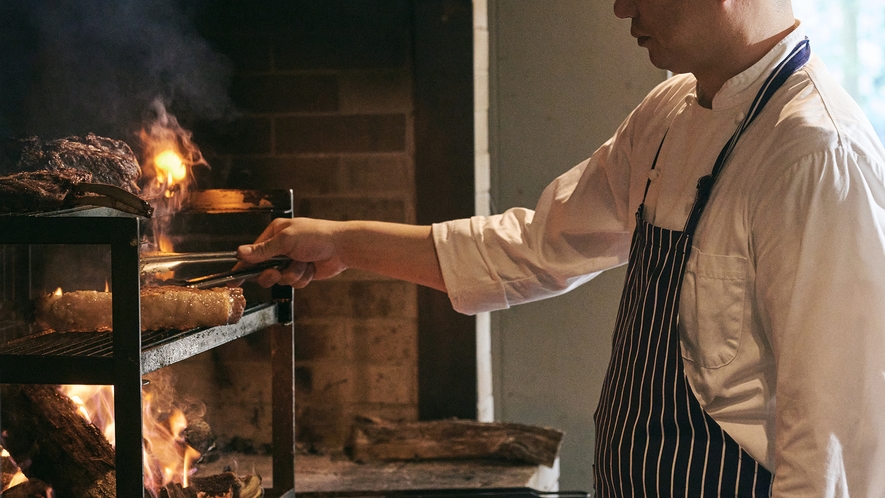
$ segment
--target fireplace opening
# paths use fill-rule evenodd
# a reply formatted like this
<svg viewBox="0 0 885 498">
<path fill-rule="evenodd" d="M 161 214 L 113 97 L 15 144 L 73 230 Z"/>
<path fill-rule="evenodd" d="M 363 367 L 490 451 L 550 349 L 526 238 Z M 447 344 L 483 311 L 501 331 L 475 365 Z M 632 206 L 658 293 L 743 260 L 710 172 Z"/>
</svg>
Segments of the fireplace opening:
<svg viewBox="0 0 885 498">
<path fill-rule="evenodd" d="M 149 225 L 163 220 L 133 216 L 104 208 L 78 208 L 68 211 L 23 215 L 0 215 L 3 321 L 0 355 L 2 365 L 0 395 L 0 442 L 35 486 L 39 480 L 52 486 L 58 496 L 105 496 L 85 491 L 79 481 L 127 496 L 144 489 L 151 496 L 175 496 L 170 489 L 201 489 L 225 476 L 243 492 L 249 486 L 257 496 L 281 496 L 294 489 L 293 364 L 292 292 L 290 288 L 264 289 L 247 282 L 236 288 L 245 299 L 236 319 L 223 314 L 219 323 L 190 323 L 190 307 L 182 311 L 182 326 L 150 326 L 151 307 L 167 304 L 151 295 L 145 281 L 156 276 L 147 270 Z M 274 217 L 291 215 L 291 192 L 208 190 L 190 192 L 182 210 L 170 216 L 164 233 L 172 243 L 187 238 L 185 249 L 217 256 L 219 245 L 248 242 Z M 86 422 L 100 430 L 79 429 L 86 423 L 52 418 L 80 411 L 73 401 L 89 404 L 82 392 L 83 385 L 113 386 L 113 395 L 103 403 L 112 403 L 114 437 L 110 440 L 92 409 Z M 227 256 L 194 264 L 184 263 L 163 278 L 179 279 L 232 267 L 233 261 Z M 211 301 L 200 294 L 199 318 L 218 319 L 208 311 L 230 313 L 225 300 Z M 176 292 L 234 295 L 229 288 L 193 289 L 168 287 Z M 57 390 L 45 390 L 57 384 L 75 384 L 78 391 L 61 401 Z M 185 298 L 174 296 L 176 307 Z M 133 313 L 141 301 L 141 314 Z"/>
<path fill-rule="evenodd" d="M 132 26 L 114 8 L 98 16 L 44 5 L 34 11 L 27 2 L 4 3 L 0 35 L 10 48 L 0 58 L 21 69 L 11 77 L 17 98 L 0 105 L 0 130 L 7 136 L 34 135 L 56 137 L 93 132 L 124 140 L 136 149 L 145 111 L 152 112 L 158 92 L 167 108 L 192 135 L 209 167 L 194 168 L 195 191 L 238 192 L 291 191 L 292 215 L 426 223 L 467 216 L 473 212 L 473 114 L 471 1 L 370 0 L 366 2 L 293 0 L 185 2 L 184 16 L 159 0 L 129 9 L 146 15 L 140 26 L 157 26 L 164 16 L 181 29 L 157 29 L 169 40 L 186 41 L 170 52 L 144 46 L 133 36 L 122 41 L 105 32 L 78 28 L 76 21 L 116 20 L 121 27 Z M 473 319 L 455 314 L 443 294 L 367 274 L 352 272 L 293 294 L 294 368 L 287 380 L 296 391 L 294 417 L 299 449 L 307 453 L 340 451 L 355 415 L 369 415 L 395 421 L 476 418 L 475 327 Z M 219 395 L 203 401 L 218 443 L 248 458 L 275 449 L 272 420 L 280 411 L 270 399 L 280 388 L 273 352 L 281 349 L 276 325 L 164 367 L 176 372 L 177 388 L 188 395 L 217 387 Z M 203 222 L 216 213 L 198 209 L 178 220 L 191 219 L 187 227 L 173 225 L 167 241 L 178 252 L 230 249 L 243 241 L 227 227 L 261 229 L 266 223 L 252 212 L 228 214 L 233 220 L 221 227 Z M 116 46 L 134 53 L 187 55 L 185 60 L 152 59 L 157 65 L 148 68 L 117 55 Z M 11 267 L 20 268 L 22 255 L 10 248 Z M 154 86 L 147 89 L 129 80 L 133 74 Z M 64 80 L 72 86 L 60 90 L 52 84 Z M 132 385 L 122 401 L 131 407 Z M 277 301 L 277 296 L 262 296 L 261 302 Z M 90 255 L 90 249 L 77 244 L 76 249 Z M 129 32 L 146 35 L 138 26 Z M 20 243 L 9 239 L 6 248 Z"/>
</svg>

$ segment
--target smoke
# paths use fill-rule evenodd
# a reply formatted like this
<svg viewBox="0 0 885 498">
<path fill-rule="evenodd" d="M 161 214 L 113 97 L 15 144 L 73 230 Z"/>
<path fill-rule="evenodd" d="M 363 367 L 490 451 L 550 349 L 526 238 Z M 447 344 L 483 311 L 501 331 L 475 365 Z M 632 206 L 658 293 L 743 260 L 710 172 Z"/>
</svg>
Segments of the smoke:
<svg viewBox="0 0 885 498">
<path fill-rule="evenodd" d="M 159 99 L 174 113 L 198 119 L 217 119 L 229 113 L 232 108 L 227 91 L 231 70 L 229 61 L 200 36 L 190 15 L 197 9 L 196 0 L 2 0 L 0 8 L 0 102 L 0 133 L 6 136 L 36 135 L 49 138 L 92 133 L 129 141 L 143 125 L 143 116 L 151 111 L 153 102 Z"/>
</svg>

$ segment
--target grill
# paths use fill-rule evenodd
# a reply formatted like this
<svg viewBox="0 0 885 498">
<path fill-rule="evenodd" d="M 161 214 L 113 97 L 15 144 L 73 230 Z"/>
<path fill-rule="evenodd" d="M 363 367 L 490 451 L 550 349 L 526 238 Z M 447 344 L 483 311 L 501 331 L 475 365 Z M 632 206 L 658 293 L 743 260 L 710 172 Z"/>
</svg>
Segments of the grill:
<svg viewBox="0 0 885 498">
<path fill-rule="evenodd" d="M 294 329 L 292 321 L 292 288 L 275 287 L 266 302 L 250 303 L 238 324 L 184 331 L 161 331 L 141 332 L 139 247 L 143 234 L 151 229 L 146 219 L 110 208 L 74 208 L 73 209 L 36 215 L 0 215 L 0 298 L 21 310 L 29 308 L 35 245 L 99 245 L 110 249 L 110 283 L 113 290 L 113 333 L 29 333 L 19 321 L 0 321 L 0 334 L 5 342 L 0 343 L 0 382 L 22 384 L 92 384 L 113 386 L 116 430 L 116 496 L 140 496 L 144 494 L 142 463 L 142 375 L 259 331 L 269 329 L 272 335 L 273 389 L 273 489 L 265 489 L 266 496 L 283 496 L 294 491 Z M 292 195 L 290 191 L 257 192 L 224 190 L 192 193 L 189 213 L 193 216 L 249 216 L 265 220 L 253 226 L 261 228 L 273 217 L 292 217 Z"/>
</svg>

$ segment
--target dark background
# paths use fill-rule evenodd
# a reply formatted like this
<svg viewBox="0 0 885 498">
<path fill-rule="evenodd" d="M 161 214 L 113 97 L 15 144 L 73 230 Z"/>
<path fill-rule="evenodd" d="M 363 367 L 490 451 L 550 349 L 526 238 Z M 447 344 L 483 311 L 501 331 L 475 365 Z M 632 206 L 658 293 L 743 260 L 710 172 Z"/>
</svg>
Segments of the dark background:
<svg viewBox="0 0 885 498">
<path fill-rule="evenodd" d="M 157 102 L 177 118 L 182 127 L 190 131 L 211 167 L 195 169 L 197 188 L 292 188 L 297 214 L 334 219 L 369 219 L 426 224 L 473 214 L 473 95 L 472 6 L 469 0 L 1 0 L 0 5 L 0 138 L 35 135 L 47 139 L 92 133 L 125 141 L 139 154 L 137 134 L 155 115 Z M 473 318 L 454 314 L 446 296 L 434 290 L 418 289 L 418 418 L 476 417 L 475 335 Z M 299 321 L 333 303 L 350 302 L 358 319 L 385 320 L 394 315 L 403 284 L 356 282 L 318 287 L 295 300 Z M 409 71 L 412 109 L 385 111 L 381 104 L 369 112 L 342 112 L 342 85 L 354 86 L 352 75 L 367 70 L 383 75 Z M 314 357 L 316 330 L 296 325 L 297 379 L 307 386 L 318 385 Z M 367 185 L 361 192 L 415 180 L 406 196 L 368 195 L 342 187 L 341 171 Z M 387 156 L 400 153 L 410 156 L 415 169 L 403 179 L 397 165 L 383 163 Z M 377 90 L 382 101 L 387 90 L 382 76 L 360 91 Z M 360 163 L 346 159 L 354 154 L 371 158 Z"/>
</svg>

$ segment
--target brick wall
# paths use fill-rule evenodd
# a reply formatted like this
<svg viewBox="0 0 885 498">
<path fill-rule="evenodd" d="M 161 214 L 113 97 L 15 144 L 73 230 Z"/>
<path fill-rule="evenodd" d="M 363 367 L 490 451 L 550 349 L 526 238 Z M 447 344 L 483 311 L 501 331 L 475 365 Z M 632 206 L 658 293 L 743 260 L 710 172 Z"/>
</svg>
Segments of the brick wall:
<svg viewBox="0 0 885 498">
<path fill-rule="evenodd" d="M 162 94 L 171 113 L 190 131 L 212 167 L 197 170 L 198 188 L 292 188 L 298 214 L 334 219 L 355 218 L 426 223 L 473 215 L 473 134 L 471 0 L 134 0 L 114 2 L 43 2 L 0 0 L 0 82 L 5 98 L 0 100 L 0 135 L 54 138 L 91 132 L 136 144 L 135 135 L 154 99 Z M 333 280 L 297 292 L 297 423 L 300 440 L 320 446 L 339 445 L 351 415 L 358 412 L 398 419 L 474 418 L 476 410 L 475 325 L 472 318 L 455 314 L 445 294 L 350 271 Z M 237 435 L 247 447 L 270 444 L 270 340 L 265 334 L 256 334 L 173 366 L 182 392 L 207 404 L 206 417 L 224 443 Z M 256 222 L 238 221 L 231 234 L 260 229 Z M 212 231 L 212 238 L 233 246 L 235 236 Z"/>
<path fill-rule="evenodd" d="M 296 215 L 338 220 L 365 219 L 415 223 L 414 131 L 409 2 L 404 0 L 350 1 L 287 1 L 259 3 L 214 2 L 200 15 L 202 32 L 233 61 L 232 94 L 238 112 L 235 119 L 200 123 L 194 136 L 213 168 L 203 173 L 202 183 L 225 188 L 286 188 L 294 191 Z M 397 420 L 417 418 L 417 295 L 416 286 L 350 270 L 338 277 L 295 291 L 296 335 L 296 427 L 298 442 L 323 449 L 341 447 L 354 413 L 376 415 Z M 237 341 L 178 366 L 180 390 L 204 393 L 221 385 L 227 393 L 208 400 L 207 419 L 222 439 L 236 435 L 252 439 L 259 445 L 270 441 L 270 367 L 267 363 L 268 340 L 259 338 Z M 215 371 L 208 379 L 186 373 L 200 364 Z"/>
</svg>

